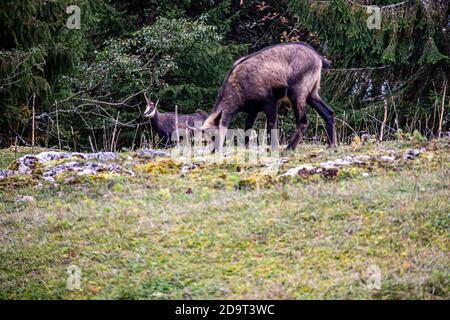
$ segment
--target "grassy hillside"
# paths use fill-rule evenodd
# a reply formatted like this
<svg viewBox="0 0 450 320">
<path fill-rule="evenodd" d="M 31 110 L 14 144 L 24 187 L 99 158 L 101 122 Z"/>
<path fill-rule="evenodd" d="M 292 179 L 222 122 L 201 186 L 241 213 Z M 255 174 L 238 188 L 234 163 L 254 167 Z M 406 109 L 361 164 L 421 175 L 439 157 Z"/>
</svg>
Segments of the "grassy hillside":
<svg viewBox="0 0 450 320">
<path fill-rule="evenodd" d="M 145 160 L 132 153 L 122 153 L 115 162 L 127 169 L 124 174 L 103 172 L 97 175 L 57 174 L 54 182 L 42 180 L 42 167 L 36 167 L 32 174 L 11 175 L 0 179 L 0 298 L 148 298 L 153 299 L 198 298 L 302 298 L 352 298 L 449 299 L 450 139 L 443 139 L 426 142 L 411 140 L 388 143 L 346 146 L 330 150 L 318 145 L 301 145 L 295 153 L 282 154 L 283 164 L 273 167 L 273 159 L 262 159 L 256 164 L 199 162 L 187 165 L 178 159 L 163 157 Z M 0 168 L 18 166 L 12 160 L 32 150 L 0 149 Z M 81 285 L 79 290 L 67 290 L 68 266 L 80 267 Z M 334 160 L 358 155 L 362 161 L 344 164 Z M 407 157 L 411 150 L 420 150 L 420 154 Z M 307 166 L 291 171 L 302 164 Z"/>
</svg>

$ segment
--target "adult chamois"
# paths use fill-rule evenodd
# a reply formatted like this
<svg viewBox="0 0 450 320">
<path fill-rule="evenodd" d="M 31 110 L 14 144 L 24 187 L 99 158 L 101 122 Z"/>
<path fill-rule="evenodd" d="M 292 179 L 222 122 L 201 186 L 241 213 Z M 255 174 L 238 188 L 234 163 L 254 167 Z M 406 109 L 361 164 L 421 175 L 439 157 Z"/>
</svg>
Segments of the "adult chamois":
<svg viewBox="0 0 450 320">
<path fill-rule="evenodd" d="M 329 146 L 336 146 L 336 135 L 334 125 L 334 113 L 319 96 L 321 72 L 322 68 L 330 68 L 330 63 L 307 44 L 302 42 L 295 42 L 270 46 L 259 51 L 239 59 L 234 63 L 223 84 L 211 113 L 204 123 L 202 129 L 219 129 L 219 140 L 215 147 L 221 148 L 229 125 L 233 117 L 239 112 L 246 112 L 245 130 L 251 129 L 259 112 L 265 112 L 267 119 L 267 133 L 276 128 L 277 116 L 277 104 L 278 100 L 287 96 L 292 106 L 296 121 L 296 130 L 288 145 L 289 149 L 295 149 L 302 138 L 308 123 L 305 110 L 306 102 L 315 109 L 321 117 L 325 120 Z"/>
<path fill-rule="evenodd" d="M 201 125 L 208 116 L 208 115 L 205 111 L 198 109 L 195 113 L 189 114 L 177 114 L 170 112 L 161 113 L 158 109 L 158 103 L 155 103 L 150 100 L 144 92 L 144 96 L 146 101 L 146 108 L 143 114 L 146 117 L 150 118 L 152 129 L 155 130 L 158 135 L 161 139 L 161 142 L 166 145 L 171 145 L 171 137 L 177 130 L 177 123 L 178 125 L 178 131 L 182 131 L 187 130 L 188 134 L 192 134 L 193 130 L 199 130 Z"/>
</svg>

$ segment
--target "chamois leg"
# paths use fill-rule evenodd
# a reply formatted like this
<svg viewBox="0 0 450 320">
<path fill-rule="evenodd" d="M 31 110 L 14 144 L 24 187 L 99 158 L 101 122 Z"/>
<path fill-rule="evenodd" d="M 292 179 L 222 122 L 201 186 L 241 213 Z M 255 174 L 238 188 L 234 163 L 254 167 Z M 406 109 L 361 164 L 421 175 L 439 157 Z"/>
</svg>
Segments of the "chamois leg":
<svg viewBox="0 0 450 320">
<path fill-rule="evenodd" d="M 305 109 L 306 100 L 303 94 L 297 94 L 292 97 L 292 106 L 294 113 L 296 121 L 296 128 L 295 132 L 290 141 L 287 147 L 289 149 L 294 150 L 302 139 L 303 139 L 303 135 L 308 125 Z"/>
<path fill-rule="evenodd" d="M 213 152 L 219 151 L 220 153 L 223 152 L 223 147 L 229 125 L 235 113 L 229 112 L 223 112 L 220 120 L 218 134 L 214 142 L 214 148 Z"/>
<path fill-rule="evenodd" d="M 311 94 L 307 99 L 307 103 L 315 109 L 320 116 L 324 119 L 326 126 L 327 138 L 329 147 L 336 147 L 337 140 L 334 122 L 335 115 L 332 109 L 322 100 L 318 94 Z"/>
<path fill-rule="evenodd" d="M 251 129 L 252 129 L 257 117 L 258 113 L 258 111 L 252 111 L 247 114 L 247 117 L 245 121 L 245 147 L 248 148 L 249 146 L 250 137 L 247 135 L 247 131 Z"/>
<path fill-rule="evenodd" d="M 276 130 L 277 128 L 277 118 L 278 110 L 277 101 L 275 100 L 270 100 L 265 106 L 265 111 L 267 119 L 266 118 L 267 138 L 267 142 L 271 144 L 272 150 L 278 150 L 279 147 L 278 134 Z M 273 136 L 272 135 L 273 132 Z"/>
</svg>

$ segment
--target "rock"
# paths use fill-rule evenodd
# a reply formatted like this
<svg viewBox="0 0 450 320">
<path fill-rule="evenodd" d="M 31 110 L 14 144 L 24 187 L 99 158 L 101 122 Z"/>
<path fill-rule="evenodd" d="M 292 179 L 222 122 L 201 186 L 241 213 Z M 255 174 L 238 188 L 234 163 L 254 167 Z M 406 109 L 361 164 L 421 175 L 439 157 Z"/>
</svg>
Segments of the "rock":
<svg viewBox="0 0 450 320">
<path fill-rule="evenodd" d="M 39 160 L 36 156 L 30 155 L 25 155 L 16 160 L 11 167 L 16 168 L 17 168 L 18 172 L 22 174 L 31 173 L 34 168 L 39 161 Z"/>
<path fill-rule="evenodd" d="M 166 152 L 158 150 L 146 149 L 141 149 L 137 151 L 137 155 L 140 157 L 148 159 L 154 159 L 154 158 L 159 156 L 162 157 L 167 157 L 170 155 Z"/>
<path fill-rule="evenodd" d="M 66 184 L 74 184 L 76 181 L 76 177 L 72 176 L 68 177 L 64 180 L 65 185 Z"/>
<path fill-rule="evenodd" d="M 363 144 L 365 144 L 370 141 L 372 141 L 372 142 L 376 140 L 377 139 L 373 136 L 369 134 L 365 133 L 363 135 L 362 133 L 361 140 Z"/>
<path fill-rule="evenodd" d="M 6 169 L 0 169 L 0 179 L 4 178 L 8 176 L 16 174 L 16 172 L 12 170 Z"/>
<path fill-rule="evenodd" d="M 290 169 L 281 176 L 294 176 L 298 174 L 309 174 L 320 173 L 326 177 L 333 177 L 337 175 L 337 169 L 340 167 L 349 166 L 357 164 L 359 165 L 366 164 L 368 160 L 374 159 L 378 159 L 384 161 L 393 161 L 397 158 L 392 155 L 375 156 L 363 155 L 356 156 L 347 156 L 343 158 L 325 161 L 317 165 L 306 164 L 295 168 Z M 362 176 L 367 177 L 371 175 L 368 173 L 362 173 Z"/>
<path fill-rule="evenodd" d="M 43 179 L 51 183 L 54 183 L 55 181 L 55 179 L 53 177 L 49 176 L 45 177 L 44 175 Z"/>
<path fill-rule="evenodd" d="M 32 202 L 34 201 L 34 197 L 33 196 L 25 195 L 17 195 L 15 199 L 17 203 L 18 202 Z"/>
<path fill-rule="evenodd" d="M 193 163 L 189 165 L 186 165 L 182 166 L 180 173 L 182 174 L 186 174 L 187 173 L 191 170 L 197 168 L 198 166 L 199 165 Z"/>
<path fill-rule="evenodd" d="M 115 172 L 118 173 L 122 171 L 122 167 L 118 164 L 107 164 L 91 162 L 83 162 L 72 161 L 68 162 L 62 163 L 45 169 L 43 175 L 44 179 L 49 180 L 45 178 L 52 177 L 61 172 L 69 171 L 73 171 L 78 172 L 78 175 L 94 175 L 101 171 Z"/>
<path fill-rule="evenodd" d="M 321 172 L 322 176 L 326 178 L 332 178 L 337 176 L 338 172 L 339 172 L 337 168 L 329 168 L 324 170 Z"/>
<path fill-rule="evenodd" d="M 287 160 L 283 158 L 280 158 L 280 159 L 274 162 L 269 163 L 265 165 L 265 169 L 264 171 L 269 173 L 273 172 L 277 172 L 282 164 L 286 162 L 287 162 Z"/>
<path fill-rule="evenodd" d="M 330 169 L 339 166 L 346 166 L 356 162 L 355 158 L 351 157 L 352 156 L 348 156 L 342 159 L 331 160 L 324 162 L 320 163 L 320 166 L 325 168 Z"/>
<path fill-rule="evenodd" d="M 119 157 L 118 156 L 116 153 L 110 152 L 96 152 L 98 153 L 94 153 L 86 154 L 86 159 L 94 159 L 102 161 L 110 161 L 115 160 Z"/>
<path fill-rule="evenodd" d="M 103 163 L 118 159 L 118 155 L 112 152 L 83 153 L 73 152 L 65 152 L 49 151 L 40 153 L 36 155 L 26 155 L 19 158 L 10 165 L 10 170 L 0 170 L 0 179 L 9 175 L 18 173 L 21 174 L 29 174 L 33 173 L 38 175 L 41 174 L 43 179 L 51 183 L 55 183 L 55 175 L 62 172 L 70 171 L 75 172 L 79 175 L 95 175 L 102 171 L 118 173 L 124 173 L 133 175 L 132 171 L 122 169 L 121 165 L 114 163 Z M 73 183 L 77 180 L 71 178 L 67 178 L 65 183 Z M 88 161 L 86 160 L 95 160 L 101 162 Z M 58 163 L 52 162 L 61 159 Z M 63 159 L 67 159 L 66 163 Z M 40 170 L 34 170 L 38 168 Z"/>
<path fill-rule="evenodd" d="M 381 156 L 380 159 L 381 160 L 390 162 L 395 160 L 395 157 L 393 156 Z"/>
<path fill-rule="evenodd" d="M 422 150 L 414 149 L 409 149 L 404 152 L 403 157 L 404 160 L 409 160 L 419 156 L 422 152 Z"/>
<path fill-rule="evenodd" d="M 83 160 L 89 160 L 93 159 L 101 161 L 108 161 L 115 160 L 118 158 L 117 154 L 111 152 L 107 152 L 87 153 L 86 154 L 75 152 L 65 152 L 50 151 L 46 152 L 43 152 L 36 155 L 25 155 L 17 159 L 10 167 L 17 168 L 18 172 L 23 174 L 27 174 L 31 173 L 38 163 L 43 164 L 52 161 L 64 158 L 79 158 Z"/>
<path fill-rule="evenodd" d="M 288 171 L 281 175 L 284 176 L 294 176 L 298 175 L 300 171 L 306 171 L 306 172 L 310 171 L 314 171 L 315 169 L 312 165 L 306 164 L 305 165 L 301 165 L 301 166 L 289 169 Z"/>
<path fill-rule="evenodd" d="M 48 152 L 43 152 L 37 155 L 36 154 L 36 158 L 42 163 L 55 160 L 62 158 L 67 158 L 78 157 L 81 159 L 88 159 L 86 160 L 94 159 L 102 161 L 109 161 L 117 159 L 117 154 L 110 152 L 85 153 L 73 152 L 64 152 L 50 151 Z"/>
</svg>

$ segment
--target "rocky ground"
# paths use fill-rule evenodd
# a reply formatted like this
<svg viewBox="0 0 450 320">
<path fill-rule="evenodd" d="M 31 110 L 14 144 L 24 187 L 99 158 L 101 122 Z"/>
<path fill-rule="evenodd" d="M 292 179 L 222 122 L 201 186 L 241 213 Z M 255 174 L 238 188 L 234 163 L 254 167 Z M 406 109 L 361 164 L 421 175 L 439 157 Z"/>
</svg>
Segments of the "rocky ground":
<svg viewBox="0 0 450 320">
<path fill-rule="evenodd" d="M 212 161 L 212 156 L 204 155 L 192 159 L 172 156 L 170 150 L 143 150 L 119 153 L 104 152 L 87 154 L 38 149 L 12 147 L 0 151 L 0 298 L 343 298 L 404 298 L 449 299 L 450 142 L 448 138 L 430 141 L 412 138 L 378 144 L 361 142 L 331 150 L 319 145 L 301 145 L 296 152 L 281 152 L 280 157 L 264 156 L 249 162 L 249 151 L 241 150 L 227 156 L 226 160 Z"/>
</svg>

